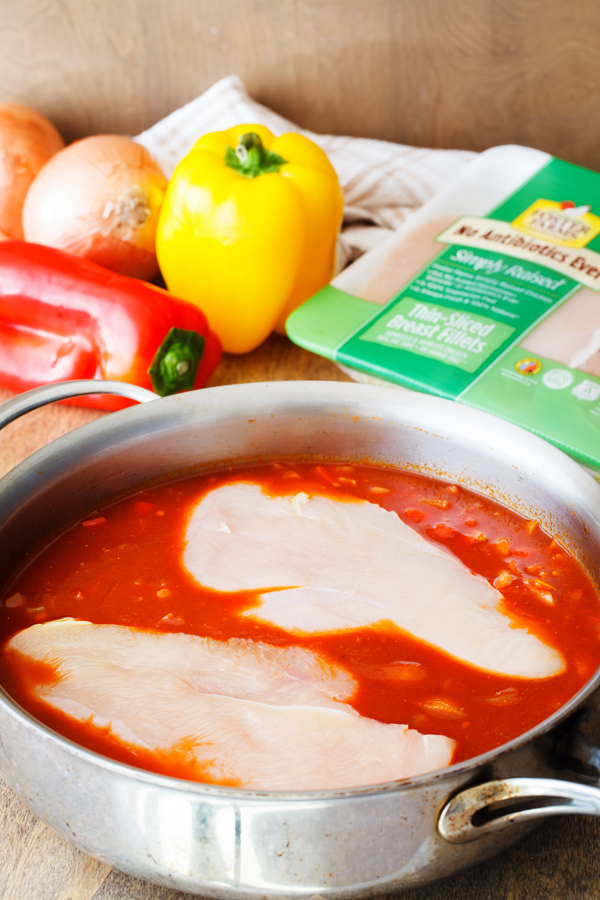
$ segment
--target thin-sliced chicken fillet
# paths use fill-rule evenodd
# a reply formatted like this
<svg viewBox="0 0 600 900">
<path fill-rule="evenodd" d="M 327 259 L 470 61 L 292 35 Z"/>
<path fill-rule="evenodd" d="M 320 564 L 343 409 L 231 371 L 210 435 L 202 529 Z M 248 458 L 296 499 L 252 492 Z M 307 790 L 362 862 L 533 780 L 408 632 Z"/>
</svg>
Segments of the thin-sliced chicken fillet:
<svg viewBox="0 0 600 900">
<path fill-rule="evenodd" d="M 381 305 L 387 302 L 396 294 L 428 263 L 448 245 L 436 242 L 435 238 L 460 218 L 460 214 L 442 216 L 416 226 L 396 241 L 386 240 L 387 254 L 383 248 L 377 250 L 378 255 L 377 264 L 372 268 L 367 268 L 368 259 L 364 257 L 335 278 L 335 285 L 341 289 L 364 299 Z"/>
<path fill-rule="evenodd" d="M 568 366 L 598 375 L 595 357 L 600 349 L 600 294 L 582 286 L 577 292 L 552 312 L 521 341 L 520 346 L 527 350 Z"/>
<path fill-rule="evenodd" d="M 468 663 L 488 671 L 527 678 L 550 677 L 564 670 L 565 664 L 561 654 L 515 624 L 499 609 L 503 595 L 445 550 L 423 538 L 393 513 L 366 501 L 337 500 L 319 496 L 269 497 L 256 483 L 238 482 L 216 488 L 201 499 L 190 516 L 185 538 L 184 566 L 200 584 L 221 591 L 260 591 L 258 605 L 243 614 L 278 626 L 293 634 L 320 634 L 369 626 L 389 629 L 390 623 Z"/>
<path fill-rule="evenodd" d="M 296 646 L 281 647 L 235 638 L 228 641 L 215 640 L 182 633 L 163 634 L 114 625 L 97 625 L 72 619 L 61 619 L 46 624 L 38 631 L 36 625 L 20 634 L 19 641 L 27 641 L 27 655 L 40 657 L 34 641 L 52 634 L 52 653 L 45 662 L 84 656 L 88 662 L 109 662 L 113 665 L 128 668 L 134 659 L 135 666 L 150 670 L 155 667 L 170 671 L 187 682 L 197 691 L 284 705 L 314 705 L 338 708 L 342 702 L 350 699 L 356 690 L 356 683 L 353 677 L 341 667 L 333 665 L 311 650 Z"/>
<path fill-rule="evenodd" d="M 38 699 L 91 727 L 107 729 L 127 745 L 187 762 L 189 778 L 270 790 L 312 790 L 365 785 L 415 776 L 446 766 L 450 762 L 456 742 L 441 735 L 423 735 L 403 725 L 385 724 L 360 716 L 333 696 L 353 690 L 353 680 L 343 669 L 331 666 L 309 651 L 298 647 L 280 648 L 245 641 L 219 642 L 188 635 L 152 634 L 121 626 L 97 625 L 67 619 L 30 627 L 11 638 L 4 653 L 13 654 L 13 665 L 27 659 L 53 664 L 59 677 L 53 681 L 41 681 L 33 688 Z"/>
</svg>

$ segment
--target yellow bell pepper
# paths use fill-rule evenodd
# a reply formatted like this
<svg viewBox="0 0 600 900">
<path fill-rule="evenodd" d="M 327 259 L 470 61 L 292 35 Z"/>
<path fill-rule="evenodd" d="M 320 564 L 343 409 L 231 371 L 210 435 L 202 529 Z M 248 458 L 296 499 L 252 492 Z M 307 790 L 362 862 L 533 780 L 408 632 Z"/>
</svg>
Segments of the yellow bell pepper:
<svg viewBox="0 0 600 900">
<path fill-rule="evenodd" d="M 157 229 L 157 257 L 169 291 L 201 307 L 227 352 L 244 353 L 257 347 L 275 327 L 283 332 L 285 320 L 293 309 L 329 282 L 333 274 L 336 239 L 342 218 L 343 198 L 336 174 L 325 153 L 306 137 L 292 132 L 275 138 L 267 128 L 259 125 L 244 125 L 203 136 L 177 167 L 167 190 Z"/>
</svg>

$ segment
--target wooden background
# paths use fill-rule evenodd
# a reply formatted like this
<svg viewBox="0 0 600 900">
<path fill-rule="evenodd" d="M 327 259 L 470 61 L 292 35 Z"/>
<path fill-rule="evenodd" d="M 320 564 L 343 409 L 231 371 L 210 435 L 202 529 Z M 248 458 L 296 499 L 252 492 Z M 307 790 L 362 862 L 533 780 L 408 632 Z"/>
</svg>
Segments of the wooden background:
<svg viewBox="0 0 600 900">
<path fill-rule="evenodd" d="M 68 141 L 99 131 L 137 134 L 226 75 L 239 74 L 254 97 L 306 127 L 323 132 L 366 136 L 424 146 L 482 150 L 498 143 L 515 142 L 537 147 L 577 163 L 600 169 L 600 4 L 595 0 L 231 0 L 0 0 L 0 100 L 19 101 L 36 107 L 51 118 Z M 467 873 L 402 895 L 407 900 L 584 900 L 600 897 L 600 820 L 575 818 L 550 820 L 524 842 L 494 860 Z M 0 899 L 5 900 L 170 900 L 184 896 L 127 878 L 77 852 L 29 814 L 0 779 Z M 333 366 L 275 336 L 251 356 L 224 360 L 212 383 L 289 378 L 344 378 Z M 93 417 L 93 413 L 55 406 L 10 426 L 0 437 L 0 473 L 55 436 Z"/>
<path fill-rule="evenodd" d="M 137 134 L 229 73 L 238 73 L 253 96 L 305 127 L 322 132 L 365 136 L 425 146 L 480 150 L 503 142 L 528 144 L 582 165 L 600 167 L 599 63 L 600 5 L 596 0 L 0 0 L 0 99 L 25 102 L 48 114 L 68 141 L 97 131 Z"/>
</svg>

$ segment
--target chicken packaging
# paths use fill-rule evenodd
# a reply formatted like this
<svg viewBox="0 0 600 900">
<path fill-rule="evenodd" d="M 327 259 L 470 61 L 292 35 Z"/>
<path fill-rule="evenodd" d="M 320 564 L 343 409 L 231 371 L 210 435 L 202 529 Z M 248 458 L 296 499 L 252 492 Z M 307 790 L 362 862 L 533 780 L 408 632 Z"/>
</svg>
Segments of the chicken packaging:
<svg viewBox="0 0 600 900">
<path fill-rule="evenodd" d="M 484 152 L 389 238 L 354 262 L 289 317 L 286 328 L 292 341 L 335 361 L 358 381 L 384 381 L 437 395 L 496 414 L 547 439 L 599 474 L 600 466 L 600 175 L 529 148 L 505 145 Z"/>
</svg>

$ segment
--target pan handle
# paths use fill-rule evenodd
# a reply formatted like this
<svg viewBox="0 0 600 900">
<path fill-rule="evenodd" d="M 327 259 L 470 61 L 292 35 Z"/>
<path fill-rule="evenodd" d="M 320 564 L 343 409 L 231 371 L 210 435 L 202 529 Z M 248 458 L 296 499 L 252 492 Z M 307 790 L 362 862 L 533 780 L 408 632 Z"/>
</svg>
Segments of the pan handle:
<svg viewBox="0 0 600 900">
<path fill-rule="evenodd" d="M 57 401 L 90 394 L 116 394 L 139 402 L 143 402 L 158 399 L 158 395 L 148 390 L 126 382 L 84 379 L 48 384 L 28 391 L 18 395 L 0 404 L 0 430 L 17 418 L 41 406 Z"/>
<path fill-rule="evenodd" d="M 522 777 L 489 782 L 464 790 L 446 803 L 438 819 L 438 829 L 441 836 L 450 843 L 464 843 L 474 841 L 517 824 L 553 815 L 582 814 L 600 816 L 600 788 L 562 780 Z"/>
</svg>

